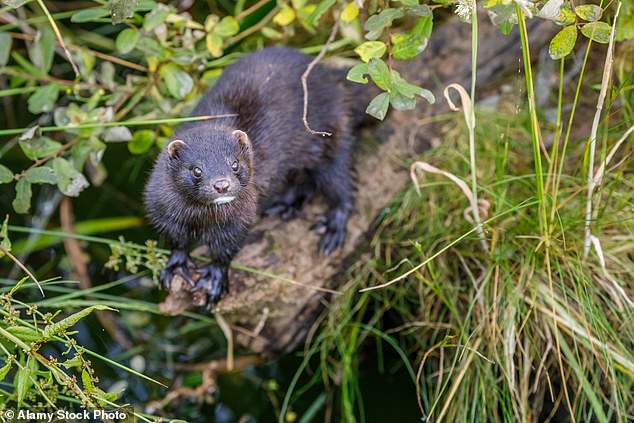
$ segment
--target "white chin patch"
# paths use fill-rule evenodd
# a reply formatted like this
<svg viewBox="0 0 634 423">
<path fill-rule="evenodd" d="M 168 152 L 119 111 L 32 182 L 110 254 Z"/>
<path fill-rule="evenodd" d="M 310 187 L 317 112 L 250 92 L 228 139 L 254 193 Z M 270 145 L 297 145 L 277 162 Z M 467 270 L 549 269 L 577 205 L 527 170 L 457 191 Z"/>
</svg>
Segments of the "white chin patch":
<svg viewBox="0 0 634 423">
<path fill-rule="evenodd" d="M 220 197 L 213 200 L 213 203 L 218 205 L 225 204 L 232 202 L 235 198 L 235 196 L 226 196 L 224 197 Z"/>
</svg>

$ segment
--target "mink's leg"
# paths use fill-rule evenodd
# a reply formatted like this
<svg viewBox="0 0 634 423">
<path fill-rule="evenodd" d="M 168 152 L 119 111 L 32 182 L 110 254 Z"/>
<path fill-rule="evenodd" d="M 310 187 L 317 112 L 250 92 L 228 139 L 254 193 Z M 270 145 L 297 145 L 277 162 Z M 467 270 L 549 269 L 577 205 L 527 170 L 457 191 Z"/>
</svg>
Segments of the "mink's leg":
<svg viewBox="0 0 634 423">
<path fill-rule="evenodd" d="M 191 283 L 192 279 L 189 269 L 190 266 L 194 265 L 188 254 L 184 248 L 174 248 L 165 266 L 161 271 L 159 278 L 159 282 L 163 288 L 169 290 L 173 278 L 177 275 L 181 276 L 186 280 Z"/>
<path fill-rule="evenodd" d="M 200 279 L 196 282 L 195 291 L 202 290 L 207 294 L 208 299 L 207 306 L 210 307 L 219 302 L 219 301 L 224 294 L 228 293 L 229 284 L 228 273 L 228 264 L 211 263 L 199 269 Z"/>
<path fill-rule="evenodd" d="M 329 209 L 324 216 L 323 221 L 313 226 L 321 236 L 319 247 L 320 253 L 327 255 L 344 246 L 346 235 L 346 226 L 353 204 L 353 181 L 350 166 L 349 152 L 345 149 L 341 151 L 337 151 L 331 162 L 321 164 L 315 173 L 315 180 L 321 193 L 325 196 Z"/>
<path fill-rule="evenodd" d="M 264 215 L 268 216 L 279 215 L 283 221 L 291 220 L 297 217 L 303 206 L 311 200 L 315 193 L 315 189 L 314 182 L 306 176 L 299 180 L 290 182 L 289 186 L 281 193 L 273 197 L 268 203 L 263 212 Z"/>
</svg>

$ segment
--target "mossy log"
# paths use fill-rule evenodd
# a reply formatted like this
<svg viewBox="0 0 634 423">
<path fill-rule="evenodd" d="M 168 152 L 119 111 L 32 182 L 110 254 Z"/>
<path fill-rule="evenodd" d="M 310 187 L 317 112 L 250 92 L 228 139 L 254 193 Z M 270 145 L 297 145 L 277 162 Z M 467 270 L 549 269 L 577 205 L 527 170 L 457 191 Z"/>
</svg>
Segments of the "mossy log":
<svg viewBox="0 0 634 423">
<path fill-rule="evenodd" d="M 365 139 L 360 144 L 360 152 L 356 158 L 357 188 L 355 210 L 348 224 L 348 235 L 344 250 L 327 257 L 322 256 L 317 252 L 318 235 L 310 232 L 310 227 L 324 211 L 324 204 L 317 200 L 306 206 L 299 217 L 289 223 L 273 217 L 262 218 L 254 229 L 250 240 L 237 257 L 230 273 L 230 292 L 214 309 L 233 327 L 233 335 L 238 344 L 264 356 L 272 356 L 290 351 L 303 341 L 329 297 L 342 281 L 343 271 L 366 244 L 372 222 L 393 197 L 409 183 L 409 165 L 414 154 L 427 146 L 434 134 L 420 132 L 420 121 L 449 110 L 442 93 L 444 88 L 451 83 L 461 84 L 468 89 L 471 79 L 471 26 L 455 19 L 436 27 L 425 51 L 414 61 L 394 64 L 405 78 L 433 90 L 437 100 L 435 105 L 430 105 L 420 99 L 414 111 L 391 113 L 384 123 L 372 129 L 372 142 Z M 493 86 L 497 80 L 510 72 L 517 72 L 521 55 L 519 34 L 516 30 L 508 36 L 501 35 L 499 30 L 482 20 L 479 32 L 478 89 Z M 193 298 L 183 280 L 174 280 L 169 294 L 160 309 L 167 314 L 177 314 L 191 305 L 200 305 L 203 299 Z M 548 42 L 556 30 L 555 24 L 535 19 L 528 25 L 531 48 L 538 52 Z M 257 269 L 257 273 L 237 269 L 241 267 Z"/>
</svg>

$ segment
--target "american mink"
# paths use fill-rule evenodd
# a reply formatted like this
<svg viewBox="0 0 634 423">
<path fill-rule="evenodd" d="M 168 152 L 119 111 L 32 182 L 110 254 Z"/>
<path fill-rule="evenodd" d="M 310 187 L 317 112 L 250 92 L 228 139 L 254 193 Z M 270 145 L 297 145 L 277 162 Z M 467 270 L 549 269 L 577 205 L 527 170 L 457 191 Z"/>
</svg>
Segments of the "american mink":
<svg viewBox="0 0 634 423">
<path fill-rule="evenodd" d="M 228 266 L 243 244 L 250 228 L 259 213 L 272 210 L 292 217 L 314 188 L 326 198 L 328 209 L 320 226 L 319 251 L 326 255 L 343 246 L 346 234 L 346 225 L 353 203 L 353 181 L 350 168 L 354 141 L 354 129 L 366 120 L 364 110 L 372 95 L 370 87 L 345 81 L 345 72 L 317 64 L 308 77 L 309 106 L 308 123 L 316 130 L 330 132 L 331 136 L 311 134 L 303 124 L 303 95 L 301 76 L 313 58 L 290 48 L 268 48 L 245 56 L 226 69 L 216 83 L 203 97 L 193 112 L 192 116 L 231 114 L 236 116 L 206 121 L 190 122 L 179 127 L 166 147 L 158 157 L 144 192 L 144 201 L 151 220 L 160 232 L 167 236 L 173 247 L 171 255 L 160 276 L 161 285 L 167 288 L 176 272 L 191 281 L 188 268 L 193 266 L 186 249 L 191 243 L 208 244 L 211 256 L 210 263 L 198 270 L 201 276 L 192 290 L 206 292 L 210 304 L 215 304 L 228 289 Z M 288 186 L 287 181 L 290 176 L 295 185 Z"/>
</svg>

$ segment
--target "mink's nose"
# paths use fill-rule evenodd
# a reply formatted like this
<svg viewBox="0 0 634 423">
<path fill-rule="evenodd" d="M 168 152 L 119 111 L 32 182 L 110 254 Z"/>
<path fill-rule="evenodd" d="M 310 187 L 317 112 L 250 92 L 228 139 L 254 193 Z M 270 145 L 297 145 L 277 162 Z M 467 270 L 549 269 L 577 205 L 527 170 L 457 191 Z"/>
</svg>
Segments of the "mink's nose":
<svg viewBox="0 0 634 423">
<path fill-rule="evenodd" d="M 229 180 L 225 179 L 219 179 L 214 182 L 213 186 L 216 191 L 220 194 L 224 194 L 229 190 L 230 184 Z"/>
</svg>

